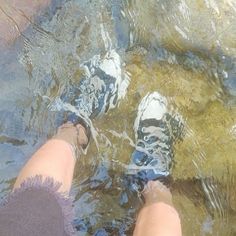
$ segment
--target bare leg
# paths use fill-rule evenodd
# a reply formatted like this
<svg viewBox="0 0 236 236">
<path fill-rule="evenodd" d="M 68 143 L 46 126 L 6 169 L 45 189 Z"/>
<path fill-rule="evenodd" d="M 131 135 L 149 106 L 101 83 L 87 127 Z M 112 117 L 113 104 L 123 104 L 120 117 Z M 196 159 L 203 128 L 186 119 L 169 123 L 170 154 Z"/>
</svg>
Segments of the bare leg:
<svg viewBox="0 0 236 236">
<path fill-rule="evenodd" d="M 44 178 L 48 177 L 52 177 L 56 181 L 62 183 L 60 191 L 64 192 L 68 192 L 70 191 L 76 159 L 75 154 L 75 148 L 87 143 L 88 141 L 85 133 L 85 129 L 80 125 L 75 126 L 71 123 L 67 123 L 60 127 L 56 135 L 39 149 L 31 158 L 26 164 L 21 171 L 15 183 L 14 188 L 18 188 L 22 182 L 26 180 L 27 178 L 37 176 L 35 175 L 40 175 Z"/>
<path fill-rule="evenodd" d="M 134 236 L 182 236 L 181 228 L 181 224 L 179 216 L 172 204 L 172 197 L 170 191 L 162 184 L 158 181 L 150 181 L 145 188 L 143 193 L 145 200 L 145 204 L 139 213 L 136 225 L 134 232 Z"/>
</svg>

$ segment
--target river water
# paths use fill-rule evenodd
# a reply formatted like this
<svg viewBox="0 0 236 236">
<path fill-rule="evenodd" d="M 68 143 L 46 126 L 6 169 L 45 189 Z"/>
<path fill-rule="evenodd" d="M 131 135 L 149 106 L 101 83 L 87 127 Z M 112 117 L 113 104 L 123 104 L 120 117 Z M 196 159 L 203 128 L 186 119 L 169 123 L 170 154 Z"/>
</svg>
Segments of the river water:
<svg viewBox="0 0 236 236">
<path fill-rule="evenodd" d="M 10 191 L 20 169 L 34 151 L 53 134 L 62 120 L 60 111 L 52 109 L 54 103 L 66 91 L 77 88 L 83 72 L 80 65 L 96 56 L 103 56 L 110 51 L 116 51 L 122 62 L 122 70 L 129 78 L 129 85 L 124 98 L 120 100 L 119 106 L 93 121 L 93 129 L 97 136 L 92 139 L 87 153 L 82 156 L 80 162 L 76 167 L 72 190 L 76 215 L 75 224 L 79 235 L 132 235 L 136 215 L 143 201 L 137 193 L 130 196 L 123 194 L 126 190 L 122 177 L 127 170 L 135 142 L 133 126 L 140 100 L 149 92 L 157 91 L 166 97 L 171 107 L 183 117 L 185 129 L 183 140 L 176 144 L 171 186 L 174 203 L 181 216 L 184 235 L 236 235 L 236 207 L 235 180 L 236 126 L 236 3 L 232 0 L 177 0 L 150 0 L 146 1 L 136 0 L 109 1 L 101 0 L 56 0 L 37 17 L 14 43 L 0 50 L 0 81 L 1 85 L 0 104 L 0 196 L 2 200 Z"/>
</svg>

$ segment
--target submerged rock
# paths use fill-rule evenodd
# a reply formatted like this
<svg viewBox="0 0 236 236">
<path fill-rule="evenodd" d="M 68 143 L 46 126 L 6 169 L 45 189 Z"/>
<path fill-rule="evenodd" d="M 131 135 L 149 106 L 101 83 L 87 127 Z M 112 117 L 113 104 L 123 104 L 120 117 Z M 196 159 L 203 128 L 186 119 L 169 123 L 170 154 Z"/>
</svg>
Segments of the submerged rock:
<svg viewBox="0 0 236 236">
<path fill-rule="evenodd" d="M 213 77 L 220 80 L 224 88 L 229 95 L 236 96 L 236 77 L 235 73 L 236 63 L 236 43 L 235 39 L 236 31 L 236 5 L 235 1 L 229 0 L 212 1 L 204 0 L 193 1 L 189 0 L 178 1 L 172 0 L 154 0 L 146 1 L 138 0 L 128 1 L 124 0 L 116 9 L 123 7 L 121 11 L 120 16 L 115 18 L 116 27 L 121 45 L 126 45 L 127 49 L 136 45 L 141 45 L 147 48 L 152 48 L 152 50 L 163 48 L 173 53 L 178 56 L 180 55 L 187 58 L 189 52 L 198 57 L 204 62 L 205 72 L 209 74 Z M 197 65 L 187 65 L 194 69 Z M 228 67 L 231 63 L 231 68 Z"/>
</svg>

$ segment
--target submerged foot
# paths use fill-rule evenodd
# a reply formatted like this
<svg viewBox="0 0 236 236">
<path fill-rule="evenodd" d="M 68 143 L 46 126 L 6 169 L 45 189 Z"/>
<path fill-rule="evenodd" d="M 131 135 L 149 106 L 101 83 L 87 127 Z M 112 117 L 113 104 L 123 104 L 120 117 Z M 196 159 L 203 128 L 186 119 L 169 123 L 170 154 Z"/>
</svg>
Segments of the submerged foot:
<svg viewBox="0 0 236 236">
<path fill-rule="evenodd" d="M 183 124 L 181 116 L 178 114 L 173 114 L 168 111 L 168 106 L 166 98 L 161 95 L 156 91 L 145 96 L 140 103 L 138 109 L 138 113 L 134 125 L 136 144 L 136 149 L 132 155 L 132 160 L 128 170 L 131 175 L 135 176 L 136 182 L 140 180 L 145 184 L 150 180 L 155 180 L 161 178 L 165 178 L 170 175 L 174 155 L 173 148 L 175 141 L 181 137 L 183 129 Z"/>
<path fill-rule="evenodd" d="M 55 106 L 57 110 L 64 110 L 66 113 L 66 120 L 75 124 L 79 122 L 85 127 L 89 137 L 92 124 L 91 120 L 105 113 L 109 110 L 116 107 L 121 99 L 125 96 L 127 88 L 129 84 L 129 78 L 122 68 L 121 59 L 117 52 L 115 50 L 111 50 L 103 56 L 97 55 L 82 64 L 81 68 L 84 72 L 79 84 L 80 85 L 73 85 L 69 91 L 65 91 Z"/>
<path fill-rule="evenodd" d="M 74 125 L 73 123 L 69 122 L 67 122 L 59 127 L 56 134 L 52 138 L 62 140 L 68 143 L 75 149 L 79 148 L 80 147 L 84 148 L 88 143 L 88 137 L 86 133 L 86 129 L 80 124 Z"/>
<path fill-rule="evenodd" d="M 142 194 L 144 197 L 146 206 L 149 205 L 160 202 L 162 202 L 164 203 L 172 206 L 172 196 L 170 190 L 163 184 L 159 181 L 158 180 L 156 181 L 149 181 L 142 192 Z"/>
<path fill-rule="evenodd" d="M 62 95 L 61 100 L 68 103 L 72 104 L 76 109 L 83 117 L 87 117 L 91 119 L 95 118 L 105 113 L 110 109 L 115 108 L 119 102 L 121 98 L 125 96 L 127 88 L 129 84 L 129 79 L 126 73 L 122 70 L 121 58 L 115 50 L 111 50 L 103 56 L 97 55 L 82 64 L 81 68 L 84 72 L 82 77 L 78 86 L 73 86 L 70 91 L 66 91 L 66 93 Z"/>
</svg>

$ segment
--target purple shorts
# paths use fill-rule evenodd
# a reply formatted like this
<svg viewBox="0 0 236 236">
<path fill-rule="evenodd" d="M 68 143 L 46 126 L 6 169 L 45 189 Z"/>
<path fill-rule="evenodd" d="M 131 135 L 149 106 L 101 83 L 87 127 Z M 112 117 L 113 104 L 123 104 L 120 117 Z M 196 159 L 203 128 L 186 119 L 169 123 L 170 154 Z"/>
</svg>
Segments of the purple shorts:
<svg viewBox="0 0 236 236">
<path fill-rule="evenodd" d="M 75 234 L 72 224 L 73 216 L 72 199 L 64 194 L 59 193 L 58 190 L 62 184 L 54 182 L 52 178 L 47 178 L 44 182 L 41 176 L 37 176 L 29 179 L 22 183 L 20 188 L 11 193 L 5 202 L 0 207 L 0 235 L 9 236 L 69 236 Z"/>
</svg>

